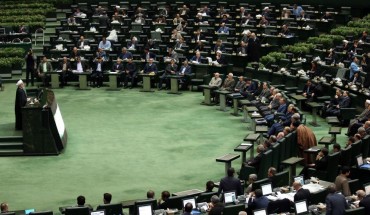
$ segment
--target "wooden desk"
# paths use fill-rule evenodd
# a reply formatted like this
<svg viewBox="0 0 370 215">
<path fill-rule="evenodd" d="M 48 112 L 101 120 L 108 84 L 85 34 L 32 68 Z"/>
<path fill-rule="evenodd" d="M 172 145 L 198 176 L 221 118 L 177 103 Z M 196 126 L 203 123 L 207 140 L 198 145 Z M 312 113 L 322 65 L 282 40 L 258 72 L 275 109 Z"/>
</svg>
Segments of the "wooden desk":
<svg viewBox="0 0 370 215">
<path fill-rule="evenodd" d="M 141 76 L 142 76 L 143 80 L 143 89 L 139 91 L 142 92 L 153 92 L 155 91 L 151 89 L 151 77 L 155 77 L 152 75 L 142 73 L 138 75 Z"/>
<path fill-rule="evenodd" d="M 226 95 L 231 94 L 231 92 L 230 91 L 222 90 L 215 90 L 214 92 L 218 94 L 219 94 L 220 100 L 220 106 L 219 110 L 223 111 L 227 111 L 226 106 Z"/>
<path fill-rule="evenodd" d="M 49 73 L 51 76 L 51 88 L 56 89 L 54 88 L 58 88 L 60 87 L 59 84 L 59 74 L 62 72 L 49 72 Z"/>
<path fill-rule="evenodd" d="M 306 104 L 312 108 L 312 111 L 313 121 L 309 123 L 313 126 L 316 127 L 320 126 L 317 123 L 317 109 L 323 106 L 322 104 L 315 102 L 309 102 Z"/>
<path fill-rule="evenodd" d="M 246 162 L 246 154 L 249 149 L 251 151 L 251 155 L 253 155 L 252 151 L 254 151 L 254 146 L 253 148 L 254 144 L 253 143 L 248 141 L 249 142 L 243 142 L 235 148 L 234 147 L 234 151 L 239 152 L 241 152 L 242 156 L 242 163 Z M 252 159 L 251 157 L 250 159 Z"/>
<path fill-rule="evenodd" d="M 183 78 L 183 76 L 175 75 L 171 75 L 169 76 L 171 85 L 170 93 L 169 91 L 168 94 L 181 94 L 178 90 L 179 85 L 178 83 L 179 79 Z"/>
<path fill-rule="evenodd" d="M 308 149 L 304 150 L 304 153 L 308 154 L 309 156 L 308 164 L 312 164 L 315 163 L 315 159 L 317 154 L 318 154 L 321 149 L 322 148 L 318 146 L 314 146 Z"/>
<path fill-rule="evenodd" d="M 87 82 L 87 76 L 91 74 L 90 72 L 81 72 L 83 73 L 74 72 L 74 74 L 78 75 L 79 79 L 79 88 L 76 89 L 81 90 L 89 90 L 92 88 L 88 87 Z"/>
<path fill-rule="evenodd" d="M 197 189 L 191 189 L 189 190 L 177 192 L 172 194 L 172 196 L 188 196 L 197 195 L 204 192 L 204 191 Z"/>
<path fill-rule="evenodd" d="M 302 95 L 292 95 L 294 96 L 290 96 L 295 100 L 296 100 L 297 103 L 297 107 L 301 110 L 302 110 L 302 106 L 301 104 L 302 102 L 307 100 L 307 98 Z"/>
<path fill-rule="evenodd" d="M 261 134 L 252 133 L 250 134 L 249 134 L 242 140 L 247 141 L 248 141 L 252 143 L 253 144 L 253 148 L 250 151 L 250 159 L 253 159 L 254 157 L 254 146 L 255 142 L 259 139 L 260 135 Z"/>
<path fill-rule="evenodd" d="M 117 78 L 120 74 L 116 72 L 108 72 L 107 74 L 109 78 L 109 88 L 106 90 L 116 91 L 120 91 L 121 89 L 122 88 L 118 88 Z"/>
<path fill-rule="evenodd" d="M 296 157 L 292 157 L 287 159 L 283 161 L 282 160 L 282 164 L 284 164 L 289 165 L 290 181 L 289 185 L 290 184 L 292 184 L 293 178 L 295 175 L 296 177 L 296 164 L 297 164 L 303 160 L 305 159 L 303 158 Z"/>
<path fill-rule="evenodd" d="M 205 85 L 201 85 L 198 87 L 202 87 L 203 88 L 204 100 L 201 104 L 206 105 L 213 105 L 213 103 L 211 101 L 211 92 L 216 89 L 218 88 L 214 86 Z"/>
<path fill-rule="evenodd" d="M 216 162 L 221 162 L 225 163 L 225 174 L 227 177 L 227 172 L 230 167 L 231 169 L 231 162 L 236 159 L 240 157 L 240 155 L 232 154 L 227 154 L 221 157 L 217 158 L 216 157 Z"/>
</svg>

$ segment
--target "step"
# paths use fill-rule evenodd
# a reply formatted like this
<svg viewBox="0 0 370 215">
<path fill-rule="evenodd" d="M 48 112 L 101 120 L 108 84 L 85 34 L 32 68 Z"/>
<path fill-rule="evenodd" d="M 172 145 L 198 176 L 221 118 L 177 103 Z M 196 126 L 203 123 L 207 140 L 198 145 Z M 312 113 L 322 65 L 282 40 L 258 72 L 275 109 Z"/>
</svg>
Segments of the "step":
<svg viewBox="0 0 370 215">
<path fill-rule="evenodd" d="M 1 136 L 0 139 L 0 143 L 5 142 L 23 142 L 23 137 L 21 136 Z"/>
<path fill-rule="evenodd" d="M 17 149 L 19 150 L 23 150 L 23 143 L 21 142 L 1 142 L 0 145 L 0 150 L 13 150 Z"/>
<path fill-rule="evenodd" d="M 14 150 L 10 149 L 8 150 L 0 150 L 0 157 L 9 156 L 20 156 L 24 155 L 24 154 L 23 150 L 15 149 Z"/>
</svg>

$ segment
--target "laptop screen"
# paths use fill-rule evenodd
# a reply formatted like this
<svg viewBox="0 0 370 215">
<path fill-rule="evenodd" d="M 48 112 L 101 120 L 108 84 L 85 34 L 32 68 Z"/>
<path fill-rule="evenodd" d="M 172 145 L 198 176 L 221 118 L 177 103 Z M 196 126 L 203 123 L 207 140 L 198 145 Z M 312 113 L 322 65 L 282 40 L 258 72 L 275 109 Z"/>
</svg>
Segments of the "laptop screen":
<svg viewBox="0 0 370 215">
<path fill-rule="evenodd" d="M 233 203 L 235 201 L 236 197 L 236 196 L 235 192 L 228 192 L 224 193 L 224 200 L 225 204 L 229 203 Z"/>
<path fill-rule="evenodd" d="M 304 185 L 304 177 L 301 175 L 294 177 L 294 181 L 297 181 L 301 183 L 301 185 Z"/>
<path fill-rule="evenodd" d="M 35 212 L 35 209 L 26 209 L 25 212 L 26 215 L 32 212 Z"/>
<path fill-rule="evenodd" d="M 264 209 L 259 209 L 261 210 L 257 210 L 253 211 L 253 215 L 267 215 L 266 210 Z"/>
<path fill-rule="evenodd" d="M 152 205 L 141 205 L 143 206 L 138 206 L 138 215 L 152 215 L 153 211 L 152 210 Z"/>
<path fill-rule="evenodd" d="M 183 199 L 183 208 L 185 208 L 185 206 L 187 203 L 191 203 L 194 209 L 195 207 L 196 209 L 196 205 L 195 198 L 191 198 L 187 199 Z"/>
<path fill-rule="evenodd" d="M 356 157 L 358 167 L 361 167 L 359 166 L 363 165 L 363 161 L 362 154 L 361 154 L 357 156 Z"/>
<path fill-rule="evenodd" d="M 269 184 L 265 184 L 261 185 L 262 194 L 265 195 L 270 195 L 272 192 L 272 187 L 271 183 L 267 183 Z"/>
<path fill-rule="evenodd" d="M 105 215 L 105 211 L 104 210 L 100 210 L 98 211 L 94 211 L 90 212 L 90 215 Z"/>
<path fill-rule="evenodd" d="M 298 201 L 300 202 L 295 202 L 295 207 L 296 213 L 297 215 L 302 214 L 308 212 L 306 201 Z"/>
</svg>

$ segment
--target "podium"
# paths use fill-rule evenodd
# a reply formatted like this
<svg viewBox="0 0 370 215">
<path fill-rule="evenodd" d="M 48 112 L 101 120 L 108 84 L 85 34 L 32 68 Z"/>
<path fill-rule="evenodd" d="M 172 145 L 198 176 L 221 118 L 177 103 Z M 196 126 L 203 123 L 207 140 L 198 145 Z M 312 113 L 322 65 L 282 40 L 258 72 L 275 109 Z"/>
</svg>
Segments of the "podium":
<svg viewBox="0 0 370 215">
<path fill-rule="evenodd" d="M 78 73 L 74 72 L 74 74 L 78 75 L 79 79 L 79 88 L 76 89 L 81 90 L 88 90 L 92 89 L 87 85 L 87 79 L 88 75 L 92 74 L 90 72 L 86 72 Z"/>
<path fill-rule="evenodd" d="M 153 75 L 145 74 L 141 73 L 143 74 L 139 74 L 139 76 L 142 76 L 143 80 L 143 89 L 139 91 L 142 92 L 153 92 L 155 91 L 151 89 L 151 77 L 155 77 Z"/>
<path fill-rule="evenodd" d="M 170 93 L 169 91 L 168 94 L 181 94 L 178 89 L 179 87 L 179 79 L 183 78 L 183 76 L 175 75 L 171 75 L 169 76 L 171 85 Z"/>
<path fill-rule="evenodd" d="M 51 88 L 59 88 L 59 76 L 60 72 L 49 72 L 49 73 L 51 76 Z"/>
<path fill-rule="evenodd" d="M 108 72 L 107 74 L 109 78 L 109 88 L 106 90 L 115 91 L 120 91 L 121 89 L 122 88 L 118 88 L 117 79 L 118 75 L 120 75 L 119 73 L 115 72 Z"/>
<path fill-rule="evenodd" d="M 226 96 L 229 94 L 231 94 L 231 92 L 226 90 L 218 90 L 214 91 L 214 92 L 219 94 L 220 102 L 220 106 L 219 110 L 227 112 L 225 111 L 227 111 L 226 106 Z"/>
<path fill-rule="evenodd" d="M 24 147 L 24 155 L 58 155 L 63 151 L 67 143 L 67 133 L 60 109 L 58 105 L 53 91 L 48 89 L 42 89 L 37 96 L 40 102 L 35 104 L 28 102 L 26 106 L 22 108 L 23 137 Z"/>
<path fill-rule="evenodd" d="M 200 85 L 199 87 L 203 88 L 204 97 L 204 101 L 200 104 L 207 105 L 213 105 L 211 101 L 211 92 L 216 89 L 218 88 L 214 86 L 204 85 Z"/>
</svg>

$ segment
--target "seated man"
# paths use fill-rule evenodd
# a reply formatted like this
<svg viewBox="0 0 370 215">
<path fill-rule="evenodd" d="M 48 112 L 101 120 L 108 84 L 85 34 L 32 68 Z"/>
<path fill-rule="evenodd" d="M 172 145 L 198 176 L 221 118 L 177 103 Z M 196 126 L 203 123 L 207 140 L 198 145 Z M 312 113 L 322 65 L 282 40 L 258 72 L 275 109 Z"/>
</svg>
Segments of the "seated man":
<svg viewBox="0 0 370 215">
<path fill-rule="evenodd" d="M 111 50 L 111 42 L 109 40 L 108 41 L 104 35 L 102 38 L 102 42 L 101 40 L 98 46 L 98 48 L 105 50 Z"/>
<path fill-rule="evenodd" d="M 250 211 L 250 212 L 255 210 L 267 208 L 269 201 L 267 197 L 263 195 L 262 190 L 260 189 L 256 189 L 250 196 L 248 203 L 248 211 Z"/>
<path fill-rule="evenodd" d="M 280 95 L 279 104 L 280 104 L 278 108 L 275 113 L 269 114 L 264 117 L 267 122 L 269 123 L 273 122 L 274 119 L 276 114 L 278 114 L 285 115 L 287 110 L 287 108 L 286 99 L 281 97 Z"/>
<path fill-rule="evenodd" d="M 311 203 L 310 202 L 310 191 L 307 189 L 303 189 L 302 186 L 301 182 L 297 181 L 293 182 L 292 186 L 296 192 L 294 196 L 294 202 L 300 201 L 302 200 L 306 200 L 307 204 Z"/>
<path fill-rule="evenodd" d="M 317 155 L 315 160 L 315 164 L 309 166 L 305 166 L 302 170 L 300 174 L 303 174 L 305 179 L 308 179 L 309 177 L 308 172 L 308 168 L 315 168 L 316 170 L 323 171 L 327 169 L 328 165 L 328 160 L 327 155 L 328 157 L 329 152 L 327 148 L 322 148 L 320 152 Z"/>
<path fill-rule="evenodd" d="M 271 166 L 268 170 L 268 181 L 271 183 L 272 187 L 272 188 L 276 188 L 276 183 L 275 176 L 277 172 L 276 168 L 272 167 Z"/>
<path fill-rule="evenodd" d="M 260 171 L 259 170 L 259 167 L 262 157 L 263 154 L 265 149 L 263 145 L 264 144 L 261 144 L 257 146 L 257 153 L 259 154 L 252 159 L 248 161 L 243 164 L 245 166 L 251 166 L 255 168 L 256 172 Z"/>
<path fill-rule="evenodd" d="M 257 87 L 256 83 L 251 80 L 252 79 L 247 79 L 245 85 L 245 86 L 241 91 L 240 93 L 246 98 L 250 100 L 253 96 L 256 91 L 257 91 Z"/>
<path fill-rule="evenodd" d="M 293 115 L 293 114 L 297 112 L 297 111 L 293 104 L 290 104 L 287 109 L 287 111 L 285 115 L 280 117 L 280 121 L 276 123 L 273 124 L 270 128 L 267 134 L 269 134 L 266 136 L 269 136 L 277 134 L 279 132 L 283 131 L 284 127 L 289 126 L 290 126 L 291 122 L 291 118 Z"/>
<path fill-rule="evenodd" d="M 229 34 L 229 27 L 226 26 L 225 23 L 226 22 L 222 22 L 220 25 L 220 27 L 217 32 L 217 33 L 228 34 Z"/>
<path fill-rule="evenodd" d="M 350 123 L 348 127 L 347 135 L 350 136 L 352 136 L 357 132 L 358 128 L 362 126 L 370 117 L 370 100 L 366 100 L 365 103 L 365 107 L 362 113 L 354 119 L 350 121 Z"/>
<path fill-rule="evenodd" d="M 289 36 L 291 35 L 289 30 L 288 26 L 284 24 L 282 27 L 281 31 L 280 31 L 279 35 L 284 37 Z"/>
<path fill-rule="evenodd" d="M 93 83 L 93 87 L 97 87 L 96 86 L 99 88 L 101 87 L 103 83 L 103 79 L 104 63 L 102 58 L 100 57 L 99 57 L 94 60 L 94 62 L 95 64 L 93 68 L 91 76 Z"/>
<path fill-rule="evenodd" d="M 303 91 L 302 95 L 307 98 L 307 102 L 312 101 L 313 101 L 315 95 L 314 92 L 315 88 L 311 81 L 312 80 L 307 80 L 307 82 L 303 89 Z"/>
<path fill-rule="evenodd" d="M 219 73 L 214 73 L 214 78 L 213 76 L 210 82 L 209 81 L 209 86 L 212 87 L 220 88 L 219 87 L 221 86 L 222 82 L 222 79 L 218 76 L 220 76 Z"/>
<path fill-rule="evenodd" d="M 85 40 L 84 36 L 80 36 L 80 39 L 77 43 L 77 47 L 80 49 L 84 49 L 84 47 L 89 45 L 89 44 L 88 40 Z"/>
<path fill-rule="evenodd" d="M 171 62 L 172 58 L 176 64 L 177 62 L 178 64 L 179 60 L 178 55 L 176 51 L 174 51 L 172 47 L 168 47 L 168 56 L 165 57 L 165 62 L 169 62 L 167 60 L 168 58 Z"/>
<path fill-rule="evenodd" d="M 235 85 L 235 81 L 233 77 L 233 73 L 229 73 L 227 76 L 227 77 L 224 82 L 221 88 L 221 90 L 233 91 Z"/>
<path fill-rule="evenodd" d="M 245 88 L 246 82 L 244 80 L 244 76 L 239 76 L 239 81 L 237 83 L 234 88 L 234 92 L 240 92 Z"/>
<path fill-rule="evenodd" d="M 342 98 L 342 91 L 341 89 L 337 89 L 334 98 L 331 99 L 329 104 L 328 104 L 324 106 L 323 107 L 321 111 L 322 112 L 321 116 L 324 118 L 326 118 L 327 114 L 327 112 L 330 108 L 331 109 L 339 104 L 339 102 Z"/>
<path fill-rule="evenodd" d="M 87 207 L 91 210 L 89 211 L 93 211 L 93 207 L 89 204 L 85 204 L 85 200 L 86 201 L 84 196 L 81 195 L 77 197 L 77 205 L 74 207 Z"/>
<path fill-rule="evenodd" d="M 243 41 L 240 42 L 240 47 L 237 48 L 237 54 L 239 55 L 243 55 L 247 54 L 247 44 Z"/>
<path fill-rule="evenodd" d="M 216 42 L 215 46 L 214 47 L 214 52 L 221 51 L 221 52 L 225 52 L 225 47 L 223 43 L 222 45 L 222 42 L 219 38 Z"/>
<path fill-rule="evenodd" d="M 190 67 L 187 60 L 184 61 L 183 62 L 183 66 L 178 70 L 178 74 L 176 74 L 184 77 L 179 80 L 179 81 L 181 85 L 181 89 L 187 89 L 189 79 L 185 76 L 187 76 L 191 75 L 192 71 L 191 70 L 191 65 Z"/>
<path fill-rule="evenodd" d="M 80 73 L 88 71 L 86 70 L 88 69 L 86 64 L 82 61 L 81 60 L 80 56 L 79 58 L 78 56 L 77 60 L 74 65 L 73 72 L 76 73 Z"/>
<path fill-rule="evenodd" d="M 168 209 L 168 205 L 167 201 L 170 197 L 171 196 L 169 192 L 168 191 L 164 191 L 161 193 L 161 197 L 158 201 L 158 208 L 156 209 L 162 209 L 166 210 Z"/>
<path fill-rule="evenodd" d="M 351 102 L 350 98 L 348 94 L 348 91 L 344 91 L 342 96 L 340 98 L 337 105 L 331 107 L 327 109 L 326 114 L 328 116 L 339 116 L 340 114 L 340 109 L 342 108 L 346 108 L 350 107 Z"/>
<path fill-rule="evenodd" d="M 255 174 L 250 174 L 248 178 L 248 182 L 247 183 L 248 185 L 245 190 L 245 193 L 248 194 L 253 191 L 254 191 L 253 188 L 253 184 L 256 180 L 257 182 L 257 175 Z"/>
<path fill-rule="evenodd" d="M 71 66 L 70 61 L 69 63 L 67 57 L 64 57 L 62 62 L 59 65 L 58 70 L 62 71 L 61 72 L 60 74 L 61 80 L 61 87 L 65 86 L 66 84 L 67 86 L 67 78 L 71 72 Z"/>
<path fill-rule="evenodd" d="M 148 74 L 152 73 L 153 74 L 157 74 L 158 72 L 158 70 L 153 58 L 150 58 L 148 62 L 145 66 L 143 70 L 143 73 Z"/>
<path fill-rule="evenodd" d="M 162 90 L 162 87 L 163 81 L 166 81 L 166 89 L 168 89 L 170 88 L 170 84 L 169 77 L 171 75 L 175 75 L 177 72 L 178 68 L 177 64 L 176 64 L 174 59 L 171 59 L 171 63 L 166 66 L 165 71 L 161 77 L 160 76 L 159 83 L 159 87 L 158 85 L 159 90 Z"/>
<path fill-rule="evenodd" d="M 103 49 L 99 48 L 98 49 L 97 53 L 96 51 L 96 56 L 95 61 L 97 58 L 101 58 L 103 62 L 104 61 L 107 61 L 108 59 L 108 57 L 106 53 Z"/>
<path fill-rule="evenodd" d="M 197 64 L 201 63 L 202 58 L 203 59 L 200 52 L 198 50 L 195 54 L 195 56 L 194 56 L 189 60 L 193 63 L 197 63 Z"/>
<path fill-rule="evenodd" d="M 218 65 L 227 65 L 227 62 L 225 58 L 222 54 L 222 51 L 218 50 L 217 52 L 216 50 L 216 57 L 215 61 L 216 61 Z"/>
<path fill-rule="evenodd" d="M 127 48 L 125 47 L 123 47 L 120 54 L 119 53 L 118 58 L 124 61 L 126 61 L 131 58 L 133 58 L 133 56 L 131 52 L 127 51 Z"/>
<path fill-rule="evenodd" d="M 148 50 L 150 49 L 146 47 L 144 50 L 144 52 L 142 56 L 141 55 L 141 59 L 143 62 L 147 62 L 151 59 L 154 61 L 156 57 L 156 55 Z"/>
<path fill-rule="evenodd" d="M 53 70 L 52 67 L 51 63 L 49 62 L 48 61 L 46 56 L 44 56 L 41 63 L 39 65 L 37 69 L 37 72 L 38 76 L 42 81 L 44 86 L 48 86 L 48 82 L 50 74 L 49 76 L 48 72 L 49 73 Z"/>
<path fill-rule="evenodd" d="M 119 58 L 118 57 L 116 63 L 113 64 L 112 68 L 112 72 L 116 72 L 122 76 L 124 68 L 124 66 L 121 59 Z M 122 78 L 120 82 L 123 80 Z"/>
<path fill-rule="evenodd" d="M 135 79 L 137 76 L 137 70 L 136 65 L 133 61 L 132 58 L 129 58 L 127 63 L 125 67 L 123 75 L 125 77 L 121 77 L 124 79 L 124 87 L 127 88 L 128 86 L 128 81 L 130 78 L 131 84 L 130 89 L 131 89 L 136 85 L 135 80 Z"/>
</svg>

